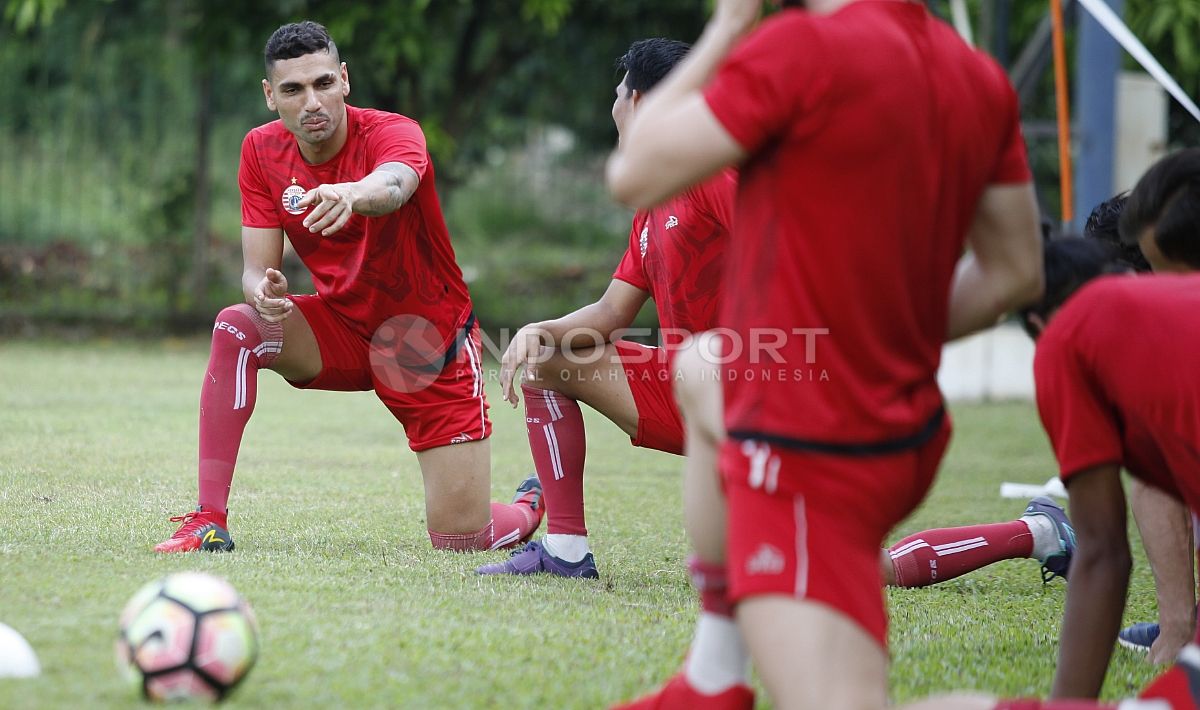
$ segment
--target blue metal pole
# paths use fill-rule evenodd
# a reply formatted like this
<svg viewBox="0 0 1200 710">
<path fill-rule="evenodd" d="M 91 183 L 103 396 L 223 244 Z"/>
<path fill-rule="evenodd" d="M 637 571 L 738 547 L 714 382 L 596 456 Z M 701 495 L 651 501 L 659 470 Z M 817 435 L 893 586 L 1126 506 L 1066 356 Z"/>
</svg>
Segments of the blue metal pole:
<svg viewBox="0 0 1200 710">
<path fill-rule="evenodd" d="M 1076 231 L 1082 227 L 1093 207 L 1111 196 L 1114 188 L 1116 117 L 1116 87 L 1121 58 L 1119 46 L 1085 9 L 1080 6 L 1077 10 L 1079 19 L 1077 58 L 1075 115 L 1077 119 L 1077 146 L 1075 200 L 1075 224 L 1063 227 Z M 1124 0 L 1104 0 L 1118 15 L 1122 15 Z"/>
</svg>

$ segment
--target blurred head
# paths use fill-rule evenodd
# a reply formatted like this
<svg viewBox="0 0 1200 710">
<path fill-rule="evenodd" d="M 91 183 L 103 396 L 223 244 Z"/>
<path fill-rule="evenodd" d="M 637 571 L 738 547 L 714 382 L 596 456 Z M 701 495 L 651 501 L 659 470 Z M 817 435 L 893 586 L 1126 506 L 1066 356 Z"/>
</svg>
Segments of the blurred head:
<svg viewBox="0 0 1200 710">
<path fill-rule="evenodd" d="M 1117 195 L 1097 205 L 1090 214 L 1084 228 L 1084 236 L 1098 240 L 1109 248 L 1113 258 L 1130 269 L 1142 273 L 1151 272 L 1151 267 L 1137 245 L 1124 243 L 1120 238 L 1119 221 L 1128 197 L 1128 192 Z"/>
<path fill-rule="evenodd" d="M 285 126 L 298 140 L 311 145 L 321 145 L 340 133 L 345 119 L 345 98 L 350 91 L 346 66 L 340 60 L 336 46 L 323 26 L 311 21 L 283 25 L 273 33 L 266 45 L 264 52 L 266 71 L 263 88 L 268 108 L 277 112 Z"/>
<path fill-rule="evenodd" d="M 1056 311 L 1078 290 L 1092 279 L 1105 274 L 1129 271 L 1126 267 L 1113 259 L 1110 249 L 1103 242 L 1074 236 L 1067 236 L 1045 241 L 1043 248 L 1045 281 L 1045 290 L 1040 301 L 1020 311 L 1019 315 L 1024 328 L 1029 335 L 1036 339 Z"/>
<path fill-rule="evenodd" d="M 1200 269 L 1200 149 L 1192 148 L 1179 151 L 1160 160 L 1144 174 L 1130 194 L 1120 219 L 1120 235 L 1124 243 L 1138 245 L 1155 272 L 1187 272 Z"/>
<path fill-rule="evenodd" d="M 620 135 L 638 103 L 645 94 L 665 77 L 691 48 L 687 43 L 664 38 L 650 38 L 636 41 L 616 63 L 617 69 L 624 75 L 616 90 L 616 96 L 612 109 L 612 117 Z"/>
</svg>

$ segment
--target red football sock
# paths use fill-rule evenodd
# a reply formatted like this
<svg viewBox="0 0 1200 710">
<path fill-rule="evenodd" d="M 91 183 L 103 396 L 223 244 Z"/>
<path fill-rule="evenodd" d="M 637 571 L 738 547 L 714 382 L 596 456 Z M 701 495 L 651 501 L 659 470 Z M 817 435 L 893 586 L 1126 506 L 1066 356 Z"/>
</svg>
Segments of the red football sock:
<svg viewBox="0 0 1200 710">
<path fill-rule="evenodd" d="M 428 530 L 432 546 L 436 549 L 443 549 L 463 552 L 488 549 L 494 536 L 493 524 L 491 522 L 483 528 L 473 533 L 457 534 L 451 534 L 439 533 L 432 530 Z"/>
<path fill-rule="evenodd" d="M 895 574 L 896 585 L 902 587 L 920 587 L 951 579 L 1001 560 L 1030 557 L 1033 549 L 1033 535 L 1025 521 L 1017 520 L 1012 522 L 929 530 L 905 538 L 889 549 Z"/>
<path fill-rule="evenodd" d="M 699 593 L 702 611 L 725 617 L 732 617 L 733 609 L 728 597 L 728 579 L 725 565 L 705 562 L 696 557 L 691 557 L 688 563 L 693 585 Z"/>
<path fill-rule="evenodd" d="M 586 444 L 583 418 L 578 402 L 553 391 L 522 385 L 525 404 L 528 439 L 538 477 L 543 487 L 543 497 L 548 517 L 548 532 L 552 534 L 587 535 L 584 510 L 583 478 Z"/>
<path fill-rule="evenodd" d="M 199 434 L 199 505 L 206 510 L 225 514 L 235 465 L 244 429 L 255 405 L 258 370 L 269 365 L 282 350 L 282 325 L 265 322 L 252 306 L 241 304 L 225 308 L 218 315 L 213 333 L 209 364 L 204 379 L 200 399 Z"/>
<path fill-rule="evenodd" d="M 524 538 L 531 534 L 540 523 L 540 518 L 530 509 L 529 505 L 521 503 L 508 504 L 496 502 L 491 503 L 492 524 L 494 535 L 488 546 L 481 549 L 501 549 L 515 546 Z"/>
<path fill-rule="evenodd" d="M 479 551 L 501 549 L 515 546 L 535 530 L 540 521 L 539 517 L 524 503 L 509 504 L 491 502 L 492 521 L 482 529 L 471 533 L 459 534 L 448 534 L 428 530 L 432 546 L 437 549 L 444 549 L 458 551 Z"/>
</svg>

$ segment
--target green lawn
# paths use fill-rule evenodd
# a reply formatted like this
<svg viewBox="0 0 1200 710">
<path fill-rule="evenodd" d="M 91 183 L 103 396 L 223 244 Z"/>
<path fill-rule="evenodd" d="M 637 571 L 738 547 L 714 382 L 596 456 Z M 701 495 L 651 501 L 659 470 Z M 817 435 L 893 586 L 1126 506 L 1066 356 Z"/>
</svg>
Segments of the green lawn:
<svg viewBox="0 0 1200 710">
<path fill-rule="evenodd" d="M 598 583 L 549 578 L 479 578 L 471 569 L 494 556 L 435 553 L 426 539 L 420 476 L 400 428 L 371 394 L 300 392 L 265 373 L 234 483 L 230 520 L 238 551 L 223 555 L 155 556 L 149 549 L 174 529 L 166 519 L 194 505 L 197 392 L 208 350 L 203 342 L 0 343 L 0 620 L 22 632 L 38 652 L 45 671 L 37 680 L 0 680 L 0 708 L 120 708 L 136 702 L 115 671 L 112 648 L 117 615 L 128 597 L 143 583 L 173 570 L 202 570 L 225 576 L 251 601 L 261 625 L 262 651 L 258 666 L 233 698 L 231 707 L 599 708 L 640 693 L 669 676 L 681 663 L 697 607 L 685 574 L 678 458 L 632 448 L 616 428 L 595 416 L 589 418 L 588 494 L 590 527 L 602 577 Z M 892 689 L 897 701 L 955 687 L 1026 696 L 1047 694 L 1055 662 L 1064 585 L 1041 585 L 1036 562 L 1011 560 L 931 589 L 891 591 Z M 1044 482 L 1053 470 L 1050 452 L 1030 404 L 954 407 L 957 434 L 932 496 L 890 539 L 929 527 L 1008 519 L 1019 514 L 1024 502 L 999 499 L 1000 481 Z M 531 468 L 521 415 L 501 403 L 493 382 L 493 493 L 504 500 Z M 1138 657 L 1118 648 L 1104 691 L 1116 698 L 1142 685 L 1155 672 Z M 1151 576 L 1135 543 L 1136 565 L 1128 621 L 1155 618 Z"/>
</svg>

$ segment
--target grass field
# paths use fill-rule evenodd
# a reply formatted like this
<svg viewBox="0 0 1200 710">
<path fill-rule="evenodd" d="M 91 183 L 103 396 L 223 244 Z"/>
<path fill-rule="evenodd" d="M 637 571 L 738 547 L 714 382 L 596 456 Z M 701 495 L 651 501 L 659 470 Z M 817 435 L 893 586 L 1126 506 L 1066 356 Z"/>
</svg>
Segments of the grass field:
<svg viewBox="0 0 1200 710">
<path fill-rule="evenodd" d="M 0 343 L 0 620 L 23 633 L 40 655 L 44 674 L 33 680 L 0 680 L 0 708 L 124 708 L 137 702 L 115 671 L 112 648 L 117 615 L 128 597 L 144 582 L 175 570 L 202 570 L 226 577 L 251 601 L 261 625 L 262 651 L 258 666 L 234 696 L 230 707 L 599 708 L 646 691 L 679 667 L 697 607 L 685 574 L 678 458 L 632 448 L 616 428 L 595 416 L 589 417 L 588 512 L 602 580 L 586 582 L 549 578 L 479 578 L 471 569 L 494 556 L 435 553 L 426 539 L 419 472 L 399 427 L 371 395 L 295 391 L 269 372 L 261 378 L 257 410 L 248 428 L 230 503 L 236 553 L 157 557 L 149 549 L 174 529 L 166 519 L 194 505 L 197 391 L 206 356 L 206 343 L 196 342 L 87 342 L 71 344 Z M 1065 587 L 1061 581 L 1043 587 L 1034 561 L 1008 561 L 931 589 L 890 591 L 893 697 L 905 701 L 939 690 L 976 689 L 1011 695 L 1044 695 L 1050 689 Z M 1054 467 L 1031 404 L 955 406 L 956 436 L 933 494 L 889 539 L 925 528 L 1012 518 L 1024 503 L 998 498 L 1000 481 L 1044 482 Z M 531 468 L 521 415 L 501 405 L 493 383 L 493 493 L 504 500 Z M 1112 699 L 1139 687 L 1155 673 L 1139 656 L 1117 648 L 1104 693 Z M 1138 543 L 1127 621 L 1155 619 L 1152 580 Z"/>
</svg>

